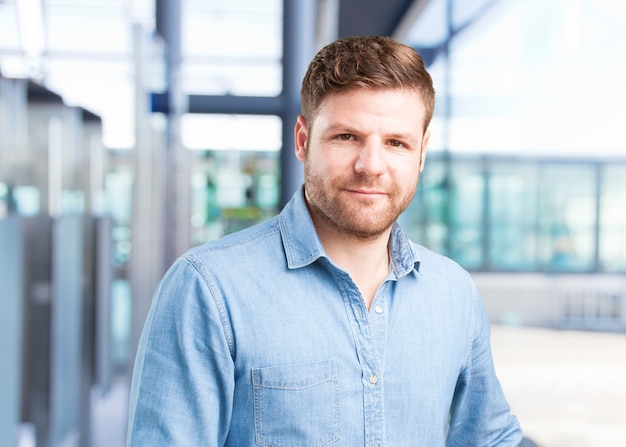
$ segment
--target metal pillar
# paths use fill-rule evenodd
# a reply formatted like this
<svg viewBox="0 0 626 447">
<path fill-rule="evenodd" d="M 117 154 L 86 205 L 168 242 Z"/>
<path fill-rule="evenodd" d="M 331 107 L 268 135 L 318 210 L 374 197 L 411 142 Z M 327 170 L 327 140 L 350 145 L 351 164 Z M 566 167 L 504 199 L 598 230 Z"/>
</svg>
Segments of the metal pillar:
<svg viewBox="0 0 626 447">
<path fill-rule="evenodd" d="M 285 204 L 302 183 L 303 179 L 303 172 L 301 164 L 295 156 L 294 148 L 293 129 L 297 117 L 300 113 L 299 93 L 302 79 L 315 50 L 316 20 L 316 0 L 283 0 L 283 107 L 281 115 L 282 121 L 282 147 L 280 156 L 281 164 L 281 186 L 280 207 Z"/>
<path fill-rule="evenodd" d="M 165 208 L 165 226 L 164 269 L 170 266 L 180 254 L 189 248 L 190 240 L 190 212 L 189 157 L 180 142 L 180 116 L 187 111 L 186 99 L 181 90 L 181 67 L 182 63 L 181 34 L 181 25 L 182 15 L 181 0 L 156 0 L 156 31 L 165 41 L 166 67 L 166 84 L 168 97 L 166 151 L 165 191 L 166 195 Z"/>
<path fill-rule="evenodd" d="M 132 294 L 132 317 L 129 355 L 133 359 L 150 305 L 153 292 L 160 277 L 163 273 L 162 259 L 164 243 L 161 231 L 163 217 L 162 208 L 165 179 L 159 168 L 165 153 L 160 147 L 151 125 L 148 89 L 147 57 L 154 42 L 150 40 L 141 25 L 134 25 L 135 99 L 135 144 L 133 158 L 133 204 L 132 227 L 132 255 L 130 261 L 130 279 Z"/>
<path fill-rule="evenodd" d="M 149 79 L 148 67 L 151 52 L 156 48 L 157 43 L 148 39 L 141 25 L 135 25 L 134 32 L 135 47 L 136 139 L 134 159 L 133 210 L 132 232 L 133 236 L 133 250 L 131 262 L 132 314 L 129 356 L 134 359 L 145 320 L 149 311 L 153 293 L 159 280 L 165 271 L 189 244 L 189 177 L 186 173 L 186 158 L 180 144 L 180 116 L 184 109 L 179 90 L 181 61 L 180 40 L 181 0 L 157 0 L 156 5 L 157 32 L 164 42 L 166 79 L 165 84 L 167 107 L 163 112 L 167 114 L 167 128 L 164 142 L 157 138 L 150 122 L 151 109 L 149 103 L 151 83 Z"/>
<path fill-rule="evenodd" d="M 281 192 L 280 207 L 284 205 L 303 181 L 302 166 L 295 156 L 293 142 L 293 127 L 300 112 L 299 95 L 301 81 L 310 60 L 314 55 L 316 43 L 316 0 L 283 0 L 283 90 L 280 98 L 247 98 L 194 95 L 187 98 L 180 93 L 180 68 L 181 62 L 180 29 L 181 13 L 180 0 L 157 0 L 157 31 L 167 45 L 167 94 L 154 94 L 156 109 L 168 113 L 168 140 L 167 163 L 168 169 L 166 185 L 167 196 L 166 213 L 165 264 L 169 265 L 189 244 L 189 186 L 182 183 L 188 179 L 188 160 L 180 146 L 180 130 L 179 121 L 181 113 L 234 113 L 279 114 L 283 122 L 282 137 L 283 144 L 280 157 L 281 165 Z"/>
<path fill-rule="evenodd" d="M 452 202 L 454 191 L 454 185 L 452 179 L 452 172 L 450 146 L 450 140 L 452 112 L 451 75 L 451 66 L 450 45 L 454 34 L 453 23 L 453 16 L 454 0 L 447 0 L 446 5 L 446 23 L 447 33 L 444 45 L 445 70 L 444 75 L 444 90 L 443 131 L 444 146 L 443 150 L 444 170 L 444 184 L 446 199 L 445 198 L 446 233 L 444 244 L 444 254 L 448 256 L 452 256 L 452 239 L 451 235 L 454 232 L 452 214 Z"/>
<path fill-rule="evenodd" d="M 3 360 L 3 366 L 0 370 L 0 415 L 0 445 L 10 446 L 15 445 L 17 428 L 21 420 L 20 415 L 22 380 L 23 372 L 22 367 L 23 345 L 23 300 L 25 283 L 23 278 L 24 272 L 23 247 L 22 243 L 23 237 L 20 221 L 14 215 L 0 220 L 0 280 L 3 290 L 2 310 L 0 314 L 0 325 L 3 335 L 0 339 L 0 356 Z"/>
</svg>

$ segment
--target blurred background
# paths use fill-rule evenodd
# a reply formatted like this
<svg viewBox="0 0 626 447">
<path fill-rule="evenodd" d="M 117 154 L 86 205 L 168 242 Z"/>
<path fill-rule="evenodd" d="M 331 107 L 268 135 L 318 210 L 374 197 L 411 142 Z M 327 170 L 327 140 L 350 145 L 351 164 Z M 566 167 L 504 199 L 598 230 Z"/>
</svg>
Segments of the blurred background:
<svg viewBox="0 0 626 447">
<path fill-rule="evenodd" d="M 427 163 L 415 200 L 400 219 L 411 239 L 451 257 L 472 272 L 493 323 L 492 337 L 496 366 L 505 392 L 529 439 L 541 447 L 623 446 L 626 435 L 626 16 L 624 3 L 609 0 L 145 0 L 0 0 L 0 385 L 0 446 L 122 446 L 125 438 L 128 392 L 136 344 L 157 282 L 174 259 L 188 248 L 274 216 L 302 181 L 302 169 L 293 155 L 292 131 L 299 108 L 299 83 L 309 61 L 320 47 L 338 37 L 372 34 L 390 35 L 419 50 L 436 82 L 437 102 Z"/>
</svg>

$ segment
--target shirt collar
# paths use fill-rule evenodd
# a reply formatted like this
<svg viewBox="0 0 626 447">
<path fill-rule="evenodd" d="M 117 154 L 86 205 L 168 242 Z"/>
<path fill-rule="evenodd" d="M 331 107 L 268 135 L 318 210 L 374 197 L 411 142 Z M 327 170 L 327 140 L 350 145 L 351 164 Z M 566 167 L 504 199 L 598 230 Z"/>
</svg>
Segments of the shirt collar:
<svg viewBox="0 0 626 447">
<path fill-rule="evenodd" d="M 304 188 L 300 187 L 280 213 L 278 221 L 288 266 L 291 269 L 303 267 L 310 264 L 319 258 L 327 256 L 314 227 L 304 196 Z M 390 253 L 393 272 L 399 278 L 409 273 L 414 269 L 419 271 L 420 260 L 417 253 L 396 221 L 392 227 L 390 249 Z"/>
</svg>

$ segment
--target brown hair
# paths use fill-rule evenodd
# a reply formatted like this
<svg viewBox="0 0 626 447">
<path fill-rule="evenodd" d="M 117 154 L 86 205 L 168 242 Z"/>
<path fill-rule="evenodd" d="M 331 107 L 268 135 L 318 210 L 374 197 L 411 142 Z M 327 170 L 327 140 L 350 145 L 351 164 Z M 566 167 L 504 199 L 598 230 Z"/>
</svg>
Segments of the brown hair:
<svg viewBox="0 0 626 447">
<path fill-rule="evenodd" d="M 416 90 L 420 95 L 426 109 L 424 129 L 428 127 L 434 111 L 435 93 L 431 76 L 426 70 L 421 56 L 412 48 L 389 37 L 377 36 L 358 36 L 338 40 L 322 48 L 312 60 L 303 79 L 301 91 L 301 103 L 302 113 L 306 121 L 311 125 L 321 103 L 327 95 L 355 88 L 386 89 L 406 88 Z"/>
</svg>

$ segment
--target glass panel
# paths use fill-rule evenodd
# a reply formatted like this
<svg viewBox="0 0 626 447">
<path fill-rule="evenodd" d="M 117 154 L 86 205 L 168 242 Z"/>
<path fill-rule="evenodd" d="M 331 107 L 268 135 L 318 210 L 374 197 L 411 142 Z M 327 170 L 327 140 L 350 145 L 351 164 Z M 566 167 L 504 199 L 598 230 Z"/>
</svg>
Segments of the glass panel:
<svg viewBox="0 0 626 447">
<path fill-rule="evenodd" d="M 626 202 L 626 164 L 613 164 L 605 167 L 602 174 L 602 193 L 600 205 L 600 232 L 599 237 L 600 245 L 599 249 L 600 265 L 603 270 L 610 272 L 626 272 L 626 214 L 625 210 Z"/>
<path fill-rule="evenodd" d="M 12 191 L 12 195 L 11 199 L 13 200 L 16 212 L 23 216 L 35 216 L 41 211 L 40 207 L 41 197 L 40 190 L 33 186 L 15 186 Z"/>
<path fill-rule="evenodd" d="M 279 199 L 279 183 L 280 179 L 279 166 L 279 152 L 241 151 L 210 151 L 194 152 L 197 158 L 193 163 L 193 172 L 191 182 L 191 231 L 192 245 L 197 245 L 207 241 L 217 239 L 225 235 L 272 217 L 276 213 Z"/>
<path fill-rule="evenodd" d="M 275 61 L 226 61 L 222 59 L 216 59 L 214 63 L 189 61 L 182 67 L 183 86 L 186 92 L 192 94 L 221 95 L 229 94 L 243 96 L 275 96 L 281 93 L 282 87 L 282 75 L 281 66 Z"/>
<path fill-rule="evenodd" d="M 450 207 L 451 211 L 450 220 L 450 256 L 466 268 L 471 269 L 477 269 L 482 267 L 484 262 L 483 243 L 483 218 L 485 181 L 482 169 L 482 165 L 477 159 L 476 161 L 456 162 L 452 163 Z"/>
<path fill-rule="evenodd" d="M 132 67 L 126 59 L 112 60 L 105 58 L 93 59 L 87 58 L 79 59 L 69 58 L 60 60 L 54 59 L 48 63 L 50 73 L 47 78 L 47 84 L 54 92 L 63 92 L 63 100 L 69 104 L 78 104 L 93 113 L 103 118 L 103 143 L 106 147 L 117 148 L 129 148 L 133 146 L 134 142 L 135 118 L 134 97 L 134 84 Z"/>
<path fill-rule="evenodd" d="M 236 115 L 214 114 L 184 114 L 181 120 L 181 137 L 183 146 L 190 149 L 209 150 L 279 151 L 282 145 L 282 121 L 279 117 L 271 115 Z"/>
<path fill-rule="evenodd" d="M 4 183 L 0 181 L 0 220 L 4 218 L 8 215 L 9 211 L 9 190 L 8 186 Z"/>
<path fill-rule="evenodd" d="M 112 316 L 111 321 L 112 351 L 113 361 L 116 367 L 120 368 L 128 365 L 130 351 L 132 302 L 132 296 L 131 285 L 128 280 L 118 279 L 113 282 L 111 293 L 111 310 Z"/>
<path fill-rule="evenodd" d="M 588 271 L 594 269 L 596 201 L 595 165 L 590 164 L 578 165 L 548 164 L 540 167 L 539 225 L 539 239 L 540 261 L 545 269 L 553 271 Z"/>
<path fill-rule="evenodd" d="M 275 96 L 281 93 L 282 86 L 282 2 L 278 0 L 232 0 L 228 2 L 210 2 L 194 0 L 184 0 L 182 16 L 182 87 L 185 93 L 192 94 Z"/>
<path fill-rule="evenodd" d="M 407 209 L 399 218 L 399 222 L 409 238 L 418 243 L 440 253 L 446 253 L 449 218 L 447 205 L 448 189 L 448 184 L 446 180 L 444 159 L 439 154 L 427 157 L 426 166 L 420 177 L 418 188 L 414 199 Z"/>
<path fill-rule="evenodd" d="M 83 354 L 82 342 L 84 334 L 82 316 L 83 312 L 84 248 L 82 235 L 83 221 L 80 216 L 60 217 L 53 225 L 52 281 L 54 305 L 51 306 L 51 319 L 50 348 L 51 352 L 50 367 L 50 445 L 60 445 L 62 440 L 71 433 L 80 430 L 81 416 L 81 381 Z"/>
<path fill-rule="evenodd" d="M 607 0 L 553 1 L 536 0 L 514 1 L 454 0 L 452 4 L 453 27 L 458 31 L 450 43 L 450 70 L 449 87 L 452 98 L 452 118 L 450 122 L 449 150 L 454 151 L 527 154 L 567 156 L 575 153 L 581 155 L 622 154 L 624 145 L 623 128 L 626 94 L 622 80 L 626 78 L 626 58 L 614 56 L 625 53 L 626 29 L 623 25 L 626 12 L 625 3 Z M 427 60 L 436 60 L 436 55 L 443 53 L 446 21 L 445 0 L 431 0 L 407 35 L 407 42 L 421 50 Z M 444 73 L 432 73 L 439 94 L 448 81 Z M 594 114 L 584 114 L 580 110 L 595 110 Z M 475 19 L 467 28 L 462 26 Z M 439 103 L 444 96 L 438 95 Z"/>
<path fill-rule="evenodd" d="M 131 166 L 121 164 L 112 168 L 105 178 L 105 190 L 107 206 L 113 220 L 113 228 L 112 232 L 113 246 L 113 260 L 114 266 L 118 269 L 123 269 L 129 261 L 131 254 L 131 229 L 132 207 L 132 194 L 133 180 Z"/>
<path fill-rule="evenodd" d="M 422 48 L 433 48 L 445 41 L 448 35 L 447 18 L 447 12 L 448 0 L 433 0 L 426 3 L 426 6 L 409 32 L 407 36 L 407 41 L 413 45 Z"/>
<path fill-rule="evenodd" d="M 537 166 L 532 163 L 494 162 L 491 166 L 489 178 L 489 245 L 488 266 L 489 270 L 531 270 L 536 268 L 537 250 L 536 224 L 537 214 Z"/>
<path fill-rule="evenodd" d="M 15 446 L 15 427 L 23 420 L 20 416 L 20 412 L 22 396 L 21 390 L 23 382 L 23 339 L 26 332 L 23 326 L 24 314 L 24 301 L 26 285 L 24 266 L 24 255 L 23 234 L 18 219 L 4 219 L 0 208 L 0 282 L 2 289 L 2 297 L 0 317 L 0 327 L 2 327 L 2 337 L 0 337 L 0 357 L 3 363 L 0 369 L 0 403 L 0 445 Z"/>
</svg>

